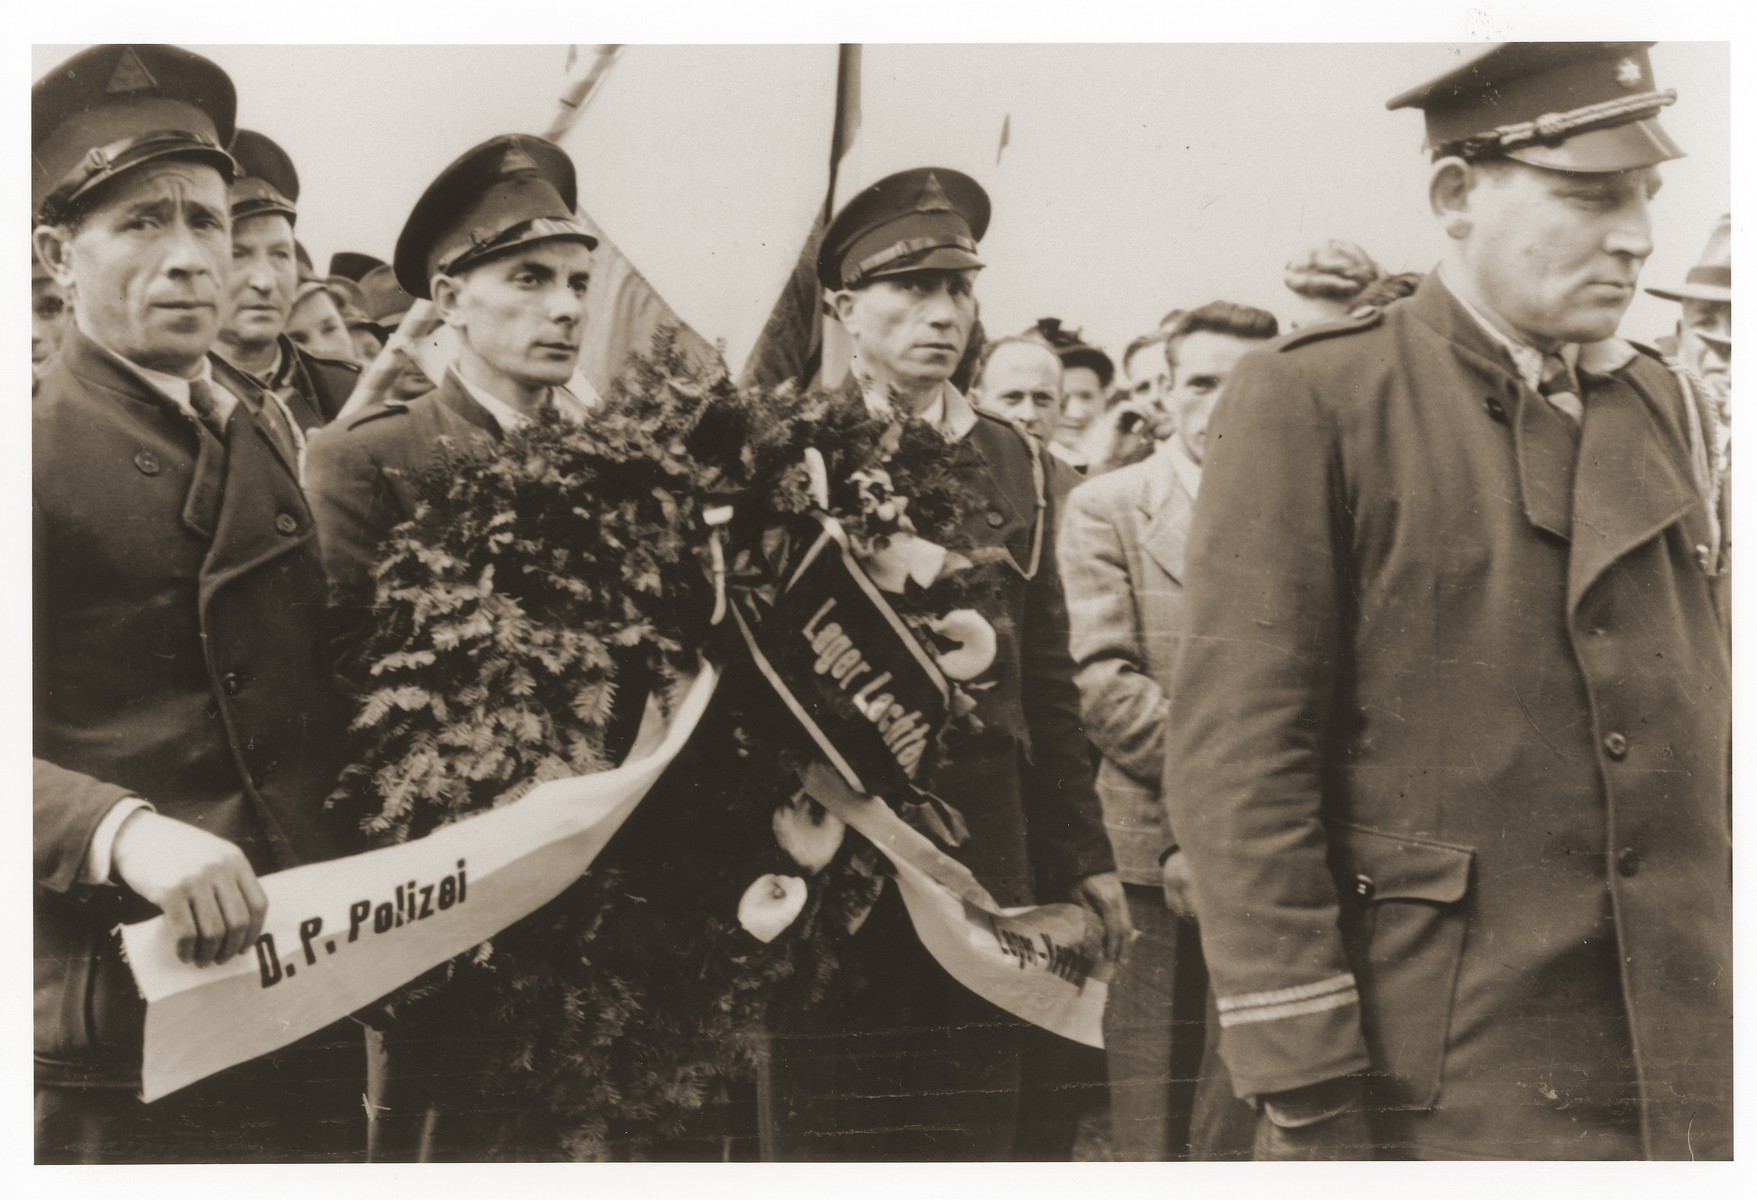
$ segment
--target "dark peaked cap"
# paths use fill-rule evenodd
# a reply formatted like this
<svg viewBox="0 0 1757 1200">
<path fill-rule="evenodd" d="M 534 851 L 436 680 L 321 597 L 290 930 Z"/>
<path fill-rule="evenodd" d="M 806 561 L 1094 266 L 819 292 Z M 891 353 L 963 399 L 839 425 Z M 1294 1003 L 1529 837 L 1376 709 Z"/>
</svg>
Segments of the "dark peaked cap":
<svg viewBox="0 0 1757 1200">
<path fill-rule="evenodd" d="M 399 285 L 392 267 L 385 263 L 363 275 L 358 284 L 365 301 L 365 312 L 372 324 L 378 326 L 387 337 L 398 328 L 402 319 L 414 305 L 414 298 Z"/>
<path fill-rule="evenodd" d="M 1414 107 L 1425 112 L 1427 144 L 1436 159 L 1454 154 L 1469 159 L 1501 156 L 1548 169 L 1588 173 L 1614 172 L 1648 166 L 1684 155 L 1656 120 L 1659 109 L 1676 101 L 1675 90 L 1656 91 L 1647 52 L 1650 42 L 1516 42 L 1497 45 L 1454 69 L 1387 102 L 1387 109 Z"/>
<path fill-rule="evenodd" d="M 281 214 L 294 223 L 297 215 L 296 204 L 300 191 L 299 179 L 291 159 L 282 147 L 264 134 L 239 128 L 229 148 L 239 170 L 231 189 L 231 213 L 234 221 L 269 214 Z"/>
<path fill-rule="evenodd" d="M 357 252 L 340 251 L 332 254 L 329 264 L 328 274 L 332 276 L 342 276 L 357 283 L 371 270 L 385 265 L 383 261 L 373 256 Z"/>
<path fill-rule="evenodd" d="M 975 253 L 990 220 L 990 201 L 984 189 L 970 176 L 949 168 L 919 168 L 889 175 L 852 197 L 831 223 L 820 247 L 817 265 L 820 282 L 830 291 L 856 287 L 878 278 L 921 270 L 979 268 L 984 265 Z"/>
<path fill-rule="evenodd" d="M 530 243 L 560 238 L 579 241 L 591 248 L 598 242 L 576 218 L 576 182 L 573 164 L 564 150 L 546 139 L 525 135 L 501 135 L 471 149 L 445 169 L 419 199 L 399 238 L 393 259 L 397 281 L 412 295 L 430 300 L 430 281 L 435 274 L 457 272 Z"/>
<path fill-rule="evenodd" d="M 230 183 L 235 164 L 224 147 L 234 138 L 236 94 L 228 75 L 210 60 L 172 45 L 97 45 L 71 57 L 39 80 L 32 88 L 32 212 L 47 220 L 59 219 L 95 188 L 135 167 L 169 156 L 191 157 L 213 164 Z"/>
</svg>

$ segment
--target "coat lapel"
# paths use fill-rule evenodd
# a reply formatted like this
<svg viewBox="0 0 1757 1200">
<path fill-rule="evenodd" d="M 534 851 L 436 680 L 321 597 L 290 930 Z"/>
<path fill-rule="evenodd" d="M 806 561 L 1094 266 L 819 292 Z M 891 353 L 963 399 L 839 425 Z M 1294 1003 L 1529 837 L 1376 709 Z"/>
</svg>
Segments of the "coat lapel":
<svg viewBox="0 0 1757 1200">
<path fill-rule="evenodd" d="M 300 547 L 314 536 L 313 523 L 298 483 L 275 444 L 256 423 L 253 413 L 241 409 L 229 424 L 225 460 L 225 484 L 209 551 L 201 570 L 200 602 L 204 612 L 212 595 L 226 583 L 272 559 Z"/>
<path fill-rule="evenodd" d="M 195 444 L 190 481 L 180 514 L 181 523 L 203 543 L 212 539 L 224 495 L 225 448 L 173 402 L 109 352 L 93 342 L 76 327 L 68 331 L 61 352 L 69 369 L 89 389 L 100 389 L 116 395 L 121 403 L 143 405 L 162 413 L 167 422 Z"/>
<path fill-rule="evenodd" d="M 1149 470 L 1143 483 L 1141 511 L 1143 520 L 1142 547 L 1147 556 L 1160 567 L 1173 582 L 1182 584 L 1190 522 L 1187 518 L 1193 505 L 1193 500 L 1168 462 L 1149 460 L 1158 470 Z"/>
<path fill-rule="evenodd" d="M 1573 545 L 1569 573 L 1569 613 L 1609 565 L 1690 513 L 1702 501 L 1670 445 L 1674 439 L 1659 417 L 1656 399 L 1635 383 L 1630 370 L 1603 376 L 1582 376 L 1586 412 L 1574 488 L 1573 509 Z"/>
<path fill-rule="evenodd" d="M 1542 396 L 1520 386 L 1514 396 L 1514 447 L 1524 508 L 1528 521 L 1534 526 L 1567 541 L 1572 529 L 1572 495 L 1579 444 L 1576 433 L 1567 426 L 1568 418 L 1554 409 Z"/>
<path fill-rule="evenodd" d="M 1496 342 L 1442 281 L 1437 270 L 1427 276 L 1407 303 L 1415 317 L 1452 343 L 1460 367 L 1472 377 L 1476 392 L 1459 398 L 1482 414 L 1481 419 L 1506 425 L 1510 428 L 1523 512 L 1530 525 L 1564 541 L 1571 537 L 1575 464 L 1578 454 L 1574 433 L 1540 395 L 1523 385 L 1504 346 Z"/>
<path fill-rule="evenodd" d="M 209 359 L 216 382 L 236 395 L 249 414 L 251 427 L 255 430 L 254 436 L 261 438 L 295 477 L 299 476 L 299 460 L 296 436 L 288 425 L 280 406 L 260 384 L 216 354 L 210 354 Z"/>
<path fill-rule="evenodd" d="M 469 394 L 468 390 L 457 377 L 454 369 L 447 369 L 433 397 L 435 402 L 455 417 L 498 440 L 503 436 L 498 420 Z"/>
</svg>

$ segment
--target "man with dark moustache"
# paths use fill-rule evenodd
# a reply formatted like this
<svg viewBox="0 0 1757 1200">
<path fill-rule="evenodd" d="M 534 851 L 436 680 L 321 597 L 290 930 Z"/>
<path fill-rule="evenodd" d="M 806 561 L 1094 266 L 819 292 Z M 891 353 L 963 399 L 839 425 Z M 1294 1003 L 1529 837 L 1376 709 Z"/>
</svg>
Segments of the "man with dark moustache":
<svg viewBox="0 0 1757 1200">
<path fill-rule="evenodd" d="M 819 276 L 852 343 L 852 383 L 872 406 L 899 407 L 976 446 L 989 468 L 976 483 L 988 503 L 972 517 L 972 536 L 1005 552 L 1006 585 L 994 687 L 982 694 L 977 713 L 987 732 L 925 784 L 960 810 L 971 836 L 954 854 L 1003 906 L 1073 898 L 1102 917 L 1107 955 L 1115 959 L 1128 932 L 1122 897 L 1092 785 L 1089 750 L 1080 730 L 1055 542 L 1056 513 L 1038 444 L 1005 419 L 978 411 L 950 382 L 975 322 L 976 245 L 988 223 L 989 199 L 977 182 L 954 170 L 924 167 L 890 176 L 856 194 L 828 227 L 818 259 Z M 850 948 L 869 987 L 847 1005 L 819 1013 L 810 1031 L 775 1039 L 768 1081 L 768 1153 L 782 1159 L 993 1160 L 1015 1155 L 1025 1026 L 956 983 L 920 944 L 895 890 L 887 887 Z"/>
<path fill-rule="evenodd" d="M 303 434 L 335 418 L 352 392 L 360 373 L 357 365 L 341 359 L 321 356 L 294 343 L 285 335 L 300 276 L 293 233 L 300 187 L 297 172 L 283 149 L 264 134 L 240 129 L 229 149 L 241 172 L 232 184 L 232 266 L 227 298 L 227 312 L 216 350 L 229 366 L 280 398 Z"/>
<path fill-rule="evenodd" d="M 316 433 L 310 444 L 305 474 L 344 640 L 344 658 L 350 657 L 370 627 L 375 568 L 387 533 L 415 513 L 418 475 L 435 461 L 441 438 L 460 449 L 497 440 L 548 405 L 576 420 L 586 411 L 564 386 L 572 378 L 584 330 L 586 292 L 595 240 L 575 218 L 575 168 L 563 150 L 542 138 L 507 134 L 478 145 L 450 165 L 426 190 L 405 224 L 394 255 L 397 280 L 413 296 L 431 300 L 438 316 L 457 333 L 458 356 L 434 391 L 412 400 L 382 399 Z M 390 1071 L 375 1116 L 372 1155 L 378 1161 L 476 1161 L 498 1149 L 473 1134 L 469 1112 L 458 1108 L 456 1081 L 482 1071 L 488 1049 L 454 1027 L 413 1029 L 393 1024 L 384 1031 Z"/>
<path fill-rule="evenodd" d="M 297 481 L 295 432 L 271 398 L 224 372 L 208 354 L 218 330 L 231 253 L 227 191 L 235 98 L 232 83 L 214 63 L 176 47 L 103 45 L 75 54 L 32 87 L 35 250 L 74 302 L 75 317 L 33 403 L 35 1146 L 39 1162 L 337 1161 L 363 1152 L 364 1050 L 359 1026 L 349 1021 L 277 1053 L 218 1074 L 149 1105 L 139 1100 L 144 1012 L 114 929 L 163 913 L 187 962 L 218 963 L 251 950 L 267 908 L 257 875 L 336 855 L 346 845 L 324 823 L 322 803 L 335 781 L 342 717 L 327 660 L 323 577 L 312 519 Z"/>
<path fill-rule="evenodd" d="M 1703 423 L 1656 354 L 1615 337 L 1647 255 L 1658 163 L 1682 155 L 1655 117 L 1676 95 L 1655 86 L 1644 43 L 1514 43 L 1496 47 L 1389 103 L 1422 110 L 1432 154 L 1427 200 L 1449 249 L 1410 299 L 1288 337 L 1237 362 L 1212 422 L 1190 544 L 1184 640 L 1170 677 L 1164 796 L 1189 868 L 1227 1063 L 1238 1095 L 1259 1103 L 1256 1154 L 1263 1158 L 1730 1158 L 1731 1150 L 1730 665 L 1721 609 L 1722 538 L 1698 476 Z"/>
<path fill-rule="evenodd" d="M 1191 1116 L 1203 1051 L 1207 983 L 1189 896 L 1189 865 L 1165 819 L 1162 789 L 1165 727 L 1181 701 L 1167 690 L 1182 627 L 1186 541 L 1201 479 L 1209 417 L 1236 360 L 1278 333 L 1276 318 L 1260 309 L 1218 300 L 1186 313 L 1155 348 L 1172 375 L 1169 402 L 1144 410 L 1161 415 L 1148 428 L 1157 445 L 1153 457 L 1108 473 L 1073 490 L 1061 531 L 1061 565 L 1068 598 L 1072 651 L 1086 732 L 1103 756 L 1096 784 L 1136 934 L 1113 985 L 1105 1020 L 1112 1128 L 1119 1156 L 1131 1160 L 1184 1159 L 1192 1155 Z"/>
</svg>

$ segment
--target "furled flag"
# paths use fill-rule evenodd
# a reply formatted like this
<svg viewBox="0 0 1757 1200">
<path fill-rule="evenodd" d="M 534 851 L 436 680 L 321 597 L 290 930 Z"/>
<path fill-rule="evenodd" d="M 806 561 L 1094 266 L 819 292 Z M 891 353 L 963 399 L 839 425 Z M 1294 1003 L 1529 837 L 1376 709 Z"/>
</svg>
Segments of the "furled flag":
<svg viewBox="0 0 1757 1200">
<path fill-rule="evenodd" d="M 730 373 L 739 376 L 775 315 L 777 297 L 790 290 L 801 252 L 798 238 L 824 217 L 833 132 L 843 121 L 838 76 L 854 49 L 829 46 L 745 46 L 730 54 L 726 47 L 658 45 L 599 48 L 596 55 L 578 54 L 562 109 L 548 131 L 576 162 L 580 214 L 599 232 L 580 373 L 602 391 L 633 351 L 646 350 L 659 323 L 678 325 L 686 351 L 719 356 Z M 815 313 L 816 291 L 798 302 L 806 314 Z"/>
</svg>

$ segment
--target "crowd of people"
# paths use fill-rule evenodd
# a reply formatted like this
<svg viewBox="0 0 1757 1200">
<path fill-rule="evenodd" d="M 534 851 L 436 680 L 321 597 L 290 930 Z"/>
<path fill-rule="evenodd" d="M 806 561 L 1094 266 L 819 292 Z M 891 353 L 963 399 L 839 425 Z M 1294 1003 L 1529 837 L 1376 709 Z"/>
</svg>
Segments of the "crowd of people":
<svg viewBox="0 0 1757 1200">
<path fill-rule="evenodd" d="M 759 1086 L 763 1152 L 779 1160 L 1066 1158 L 1098 1095 L 1120 1159 L 1731 1157 L 1730 217 L 1685 278 L 1648 289 L 1680 306 L 1676 332 L 1655 348 L 1617 336 L 1655 237 L 1650 205 L 1672 143 L 1644 43 L 1506 43 L 1394 99 L 1424 114 L 1439 265 L 1424 274 L 1386 274 L 1360 246 L 1330 240 L 1287 267 L 1285 312 L 1187 296 L 1114 358 L 1055 316 L 1012 334 L 981 330 L 977 302 L 991 199 L 968 175 L 925 165 L 864 188 L 829 222 L 816 263 L 828 310 L 853 346 L 847 389 L 925 420 L 981 459 L 972 536 L 1010 563 L 985 742 L 930 781 L 943 795 L 977 797 L 958 857 L 1001 905 L 1073 901 L 1095 914 L 1113 970 L 1101 1053 L 1043 1033 L 960 986 L 921 944 L 893 887 L 853 939 L 874 983 L 859 1002 L 825 1007 L 809 1034 L 776 1040 Z M 138 1100 L 143 1011 L 112 930 L 161 912 L 197 964 L 248 953 L 265 916 L 260 874 L 357 850 L 322 819 L 340 764 L 348 695 L 333 655 L 363 637 L 381 545 L 419 504 L 414 482 L 444 440 L 497 439 L 545 410 L 590 423 L 593 405 L 573 395 L 595 239 L 577 215 L 573 162 L 544 138 L 508 133 L 466 151 L 422 194 L 390 258 L 339 252 L 319 274 L 297 237 L 301 180 L 271 137 L 235 127 L 233 82 L 212 62 L 176 47 L 107 45 L 81 51 L 33 88 L 33 486 L 36 1147 L 43 1162 L 276 1160 L 465 1159 L 491 1156 L 450 1097 L 468 1054 L 345 1021 L 150 1105 Z M 456 360 L 431 380 L 397 331 L 418 300 L 455 335 Z"/>
</svg>

